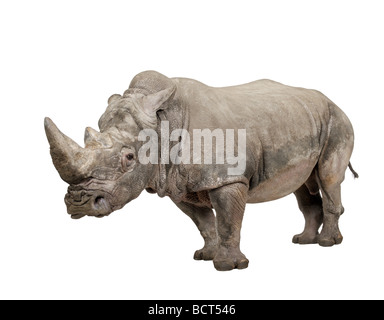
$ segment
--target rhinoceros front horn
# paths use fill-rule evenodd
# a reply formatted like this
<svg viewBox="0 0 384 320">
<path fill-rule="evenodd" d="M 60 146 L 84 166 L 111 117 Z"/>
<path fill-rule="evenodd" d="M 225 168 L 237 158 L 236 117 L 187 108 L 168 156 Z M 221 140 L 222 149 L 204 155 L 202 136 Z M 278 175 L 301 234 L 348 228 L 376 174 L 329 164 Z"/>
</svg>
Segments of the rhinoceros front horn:
<svg viewBox="0 0 384 320">
<path fill-rule="evenodd" d="M 70 184 L 75 184 L 86 178 L 89 165 L 88 163 L 90 158 L 87 150 L 81 147 L 75 142 L 61 132 L 50 118 L 45 118 L 44 122 L 45 130 L 50 146 L 50 153 L 55 167 L 64 181 Z"/>
</svg>

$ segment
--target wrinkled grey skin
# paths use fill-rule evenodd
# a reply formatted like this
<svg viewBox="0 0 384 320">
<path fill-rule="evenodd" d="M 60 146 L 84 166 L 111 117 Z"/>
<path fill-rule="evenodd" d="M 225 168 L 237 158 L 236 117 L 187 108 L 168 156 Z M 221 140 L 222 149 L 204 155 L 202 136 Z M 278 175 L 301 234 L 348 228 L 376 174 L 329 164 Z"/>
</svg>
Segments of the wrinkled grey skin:
<svg viewBox="0 0 384 320">
<path fill-rule="evenodd" d="M 81 147 L 59 131 L 49 118 L 45 118 L 45 129 L 50 145 L 53 162 L 62 179 L 70 184 L 65 199 L 68 212 L 73 218 L 80 218 L 86 215 L 100 217 L 108 215 L 137 197 L 145 189 L 162 197 L 169 196 L 181 210 L 194 221 L 205 241 L 204 248 L 195 252 L 194 258 L 198 260 L 213 260 L 216 270 L 242 269 L 248 267 L 248 260 L 240 250 L 240 231 L 246 203 L 256 203 L 273 200 L 294 193 L 305 219 L 305 227 L 303 232 L 293 237 L 293 242 L 301 244 L 317 243 L 324 247 L 341 243 L 342 237 L 338 225 L 339 217 L 344 211 L 341 201 L 340 188 L 352 152 L 354 139 L 352 126 L 345 114 L 329 99 L 317 91 L 286 86 L 270 80 L 261 80 L 238 86 L 223 88 L 212 88 L 194 80 L 181 78 L 169 78 L 154 71 L 147 71 L 137 75 L 123 95 L 114 95 L 109 98 L 106 111 L 99 120 L 100 133 L 88 127 L 85 133 L 85 149 Z M 157 130 L 160 138 L 160 120 L 169 120 L 171 129 L 185 128 L 192 134 L 192 129 L 247 129 L 246 171 L 241 175 L 231 176 L 227 174 L 228 164 L 217 165 L 191 164 L 142 164 L 137 161 L 137 153 L 143 143 L 136 138 L 142 128 L 152 128 Z"/>
</svg>

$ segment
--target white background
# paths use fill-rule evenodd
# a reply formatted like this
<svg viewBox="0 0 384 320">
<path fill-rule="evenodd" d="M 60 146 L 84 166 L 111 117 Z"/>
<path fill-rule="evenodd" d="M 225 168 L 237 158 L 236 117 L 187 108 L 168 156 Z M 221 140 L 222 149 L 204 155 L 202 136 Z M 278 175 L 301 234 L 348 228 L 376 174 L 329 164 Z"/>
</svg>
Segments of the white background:
<svg viewBox="0 0 384 320">
<path fill-rule="evenodd" d="M 45 299 L 382 299 L 384 280 L 384 214 L 382 205 L 383 157 L 383 20 L 382 1 L 164 1 L 2 1 L 0 5 L 1 59 L 0 74 L 1 128 L 0 299 Z M 86 218 L 76 221 L 68 217 L 63 199 L 67 186 L 59 177 L 52 164 L 43 127 L 43 117 L 50 116 L 64 132 L 81 144 L 85 126 L 97 127 L 98 119 L 105 109 L 109 95 L 123 92 L 137 73 L 152 69 L 171 77 L 190 77 L 213 86 L 235 85 L 266 77 L 290 85 L 314 88 L 323 92 L 346 112 L 355 127 L 356 141 L 352 162 L 361 179 L 354 180 L 348 171 L 342 187 L 343 203 L 346 210 L 339 223 L 345 240 L 339 247 L 323 248 L 316 245 L 302 246 L 291 244 L 291 236 L 302 231 L 304 221 L 293 196 L 265 204 L 248 205 L 243 223 L 241 248 L 250 260 L 249 269 L 218 273 L 211 262 L 193 261 L 193 252 L 204 244 L 195 226 L 170 200 L 143 192 L 141 196 L 121 210 L 104 219 Z"/>
</svg>

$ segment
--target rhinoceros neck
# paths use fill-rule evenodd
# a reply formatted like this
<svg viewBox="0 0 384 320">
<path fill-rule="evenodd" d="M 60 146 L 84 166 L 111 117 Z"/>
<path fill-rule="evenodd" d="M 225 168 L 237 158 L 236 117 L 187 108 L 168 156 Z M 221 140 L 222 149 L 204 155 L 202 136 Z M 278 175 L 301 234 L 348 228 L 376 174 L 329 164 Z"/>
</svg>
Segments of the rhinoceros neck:
<svg viewBox="0 0 384 320">
<path fill-rule="evenodd" d="M 168 196 L 177 199 L 184 191 L 185 182 L 180 175 L 180 170 L 182 165 L 178 165 L 174 164 L 170 161 L 163 161 L 161 153 L 161 147 L 159 147 L 159 160 L 157 165 L 155 165 L 153 173 L 149 179 L 147 189 L 154 191 L 161 197 Z M 188 130 L 189 122 L 189 112 L 187 104 L 183 102 L 183 94 L 177 91 L 172 100 L 167 102 L 167 107 L 157 112 L 158 120 L 158 125 L 156 130 L 159 138 L 162 136 L 162 122 L 166 121 L 169 133 L 177 129 L 184 129 Z M 178 86 L 177 78 L 171 79 L 155 71 L 145 71 L 135 76 L 131 82 L 129 88 L 124 94 L 141 94 L 146 95 L 153 94 L 160 91 L 175 85 Z M 170 148 L 178 142 L 170 142 L 169 146 Z"/>
<path fill-rule="evenodd" d="M 154 189 L 160 197 L 169 196 L 173 199 L 176 200 L 182 197 L 185 192 L 186 184 L 181 173 L 183 165 L 181 164 L 175 164 L 168 159 L 164 161 L 162 155 L 161 148 L 159 148 L 159 164 L 158 164 L 153 177 L 149 183 L 151 189 Z M 171 103 L 171 105 L 165 110 L 158 112 L 158 117 L 159 119 L 157 131 L 159 138 L 168 139 L 169 143 L 169 150 L 179 142 L 169 141 L 169 134 L 175 130 L 182 129 L 189 131 L 189 109 L 183 104 L 181 100 L 176 97 Z M 163 128 L 166 127 L 168 132 L 164 132 L 162 129 L 162 122 L 163 124 Z"/>
</svg>

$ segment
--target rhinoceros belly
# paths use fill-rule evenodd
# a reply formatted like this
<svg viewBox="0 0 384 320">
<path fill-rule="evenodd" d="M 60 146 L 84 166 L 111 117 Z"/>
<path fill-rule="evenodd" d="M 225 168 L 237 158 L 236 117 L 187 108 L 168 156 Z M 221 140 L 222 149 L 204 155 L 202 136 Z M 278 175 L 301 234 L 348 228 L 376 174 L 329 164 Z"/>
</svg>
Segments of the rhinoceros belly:
<svg viewBox="0 0 384 320">
<path fill-rule="evenodd" d="M 257 203 L 279 199 L 295 191 L 306 182 L 310 175 L 318 160 L 317 155 L 309 158 L 303 158 L 295 160 L 278 170 L 271 176 L 254 186 L 251 185 L 248 196 L 248 203 Z"/>
</svg>

